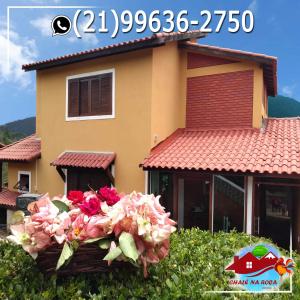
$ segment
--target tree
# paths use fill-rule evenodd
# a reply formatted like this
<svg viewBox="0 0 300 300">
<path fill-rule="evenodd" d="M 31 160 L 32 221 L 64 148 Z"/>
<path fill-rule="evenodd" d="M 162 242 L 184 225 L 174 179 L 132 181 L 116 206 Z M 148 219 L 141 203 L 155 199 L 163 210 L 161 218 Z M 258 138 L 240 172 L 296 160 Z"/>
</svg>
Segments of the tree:
<svg viewBox="0 0 300 300">
<path fill-rule="evenodd" d="M 259 245 L 257 246 L 252 250 L 252 254 L 256 257 L 261 257 L 268 253 L 270 251 L 263 245 Z"/>
</svg>

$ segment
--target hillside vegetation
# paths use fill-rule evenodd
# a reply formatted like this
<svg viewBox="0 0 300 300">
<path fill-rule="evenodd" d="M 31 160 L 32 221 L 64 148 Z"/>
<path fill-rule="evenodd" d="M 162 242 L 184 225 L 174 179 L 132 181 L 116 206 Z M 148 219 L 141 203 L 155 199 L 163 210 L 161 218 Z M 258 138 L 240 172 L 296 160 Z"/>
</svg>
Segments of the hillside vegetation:
<svg viewBox="0 0 300 300">
<path fill-rule="evenodd" d="M 34 133 L 35 131 L 35 117 L 32 117 L 24 119 L 15 121 L 2 125 L 0 125 L 0 142 L 4 144 L 9 144 L 20 139 L 30 135 Z"/>
<path fill-rule="evenodd" d="M 278 118 L 285 117 L 295 117 L 300 116 L 300 102 L 292 98 L 281 96 L 279 95 L 275 97 L 269 97 L 269 116 L 272 117 L 280 117 Z"/>
</svg>

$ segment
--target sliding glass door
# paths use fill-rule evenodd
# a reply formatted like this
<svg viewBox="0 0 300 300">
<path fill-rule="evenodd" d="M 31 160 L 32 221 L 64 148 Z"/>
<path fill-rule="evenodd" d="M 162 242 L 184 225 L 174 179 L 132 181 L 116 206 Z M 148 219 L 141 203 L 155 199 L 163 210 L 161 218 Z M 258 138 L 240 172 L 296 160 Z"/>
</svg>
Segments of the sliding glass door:
<svg viewBox="0 0 300 300">
<path fill-rule="evenodd" d="M 245 222 L 244 218 L 245 210 L 245 197 L 244 176 L 228 176 L 214 175 L 214 182 L 213 186 L 214 190 L 213 203 L 213 229 L 215 232 L 219 231 L 223 231 L 228 232 L 233 229 L 235 229 L 240 232 L 244 231 Z"/>
</svg>

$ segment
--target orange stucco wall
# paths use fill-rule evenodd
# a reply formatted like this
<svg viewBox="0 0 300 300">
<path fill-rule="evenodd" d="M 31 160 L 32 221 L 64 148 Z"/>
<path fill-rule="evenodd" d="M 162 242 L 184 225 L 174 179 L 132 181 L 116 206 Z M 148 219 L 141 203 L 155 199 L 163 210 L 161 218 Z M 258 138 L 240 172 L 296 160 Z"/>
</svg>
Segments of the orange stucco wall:
<svg viewBox="0 0 300 300">
<path fill-rule="evenodd" d="M 148 152 L 150 147 L 150 120 L 152 55 L 151 49 L 139 52 L 83 62 L 38 72 L 37 79 L 37 135 L 42 139 L 42 157 L 38 164 L 38 175 L 39 181 L 38 188 L 39 192 L 49 191 L 52 195 L 64 192 L 64 184 L 54 167 L 50 167 L 50 163 L 62 152 L 68 150 L 110 152 L 116 152 L 117 156 L 115 164 L 115 184 L 120 191 L 127 192 L 134 190 L 144 190 L 144 172 L 139 168 L 139 164 Z M 104 120 L 94 120 L 66 121 L 65 117 L 66 105 L 66 77 L 73 75 L 104 70 L 115 68 L 115 118 Z"/>
<path fill-rule="evenodd" d="M 35 161 L 28 163 L 21 163 L 9 162 L 8 165 L 8 187 L 10 190 L 14 190 L 14 186 L 17 184 L 18 180 L 18 172 L 21 171 L 30 172 L 31 176 L 31 193 L 36 193 L 37 191 L 37 182 L 36 171 L 37 165 Z"/>
<path fill-rule="evenodd" d="M 166 46 L 153 49 L 152 66 L 152 85 L 151 108 L 151 148 L 163 140 L 176 130 L 177 128 L 184 127 L 185 121 L 185 109 L 186 97 L 182 92 L 185 88 L 185 82 L 182 71 L 185 67 L 185 53 L 178 51 L 177 44 L 178 43 L 174 42 L 166 45 Z"/>
<path fill-rule="evenodd" d="M 64 184 L 57 172 L 49 163 L 65 150 L 82 151 L 116 152 L 117 156 L 115 164 L 115 185 L 119 191 L 128 192 L 134 190 L 145 191 L 145 175 L 139 165 L 148 154 L 152 146 L 164 139 L 179 127 L 184 126 L 185 115 L 185 96 L 182 91 L 181 81 L 185 86 L 181 63 L 186 60 L 178 50 L 176 43 L 171 43 L 166 46 L 137 52 L 119 55 L 45 70 L 37 72 L 37 135 L 42 139 L 42 158 L 38 160 L 36 168 L 37 176 L 36 191 L 40 193 L 48 192 L 52 195 L 64 193 Z M 115 68 L 115 118 L 104 120 L 92 120 L 66 121 L 66 77 L 79 74 L 104 70 Z M 9 181 L 13 182 L 17 169 L 24 167 L 17 165 L 9 167 Z"/>
<path fill-rule="evenodd" d="M 37 72 L 37 135 L 42 139 L 42 158 L 38 160 L 36 164 L 9 164 L 9 185 L 10 189 L 17 181 L 17 172 L 28 168 L 32 173 L 32 191 L 40 193 L 48 192 L 52 195 L 64 193 L 64 184 L 57 172 L 49 163 L 65 150 L 83 151 L 116 152 L 117 156 L 115 164 L 115 183 L 118 191 L 129 192 L 133 190 L 144 191 L 145 187 L 145 175 L 139 165 L 149 153 L 150 149 L 164 139 L 178 128 L 185 126 L 186 110 L 187 78 L 234 71 L 253 70 L 254 77 L 253 84 L 253 115 L 252 122 L 254 127 L 260 127 L 262 117 L 265 113 L 262 108 L 264 95 L 262 69 L 255 64 L 243 62 L 239 63 L 231 63 L 191 69 L 187 69 L 187 52 L 183 50 L 178 50 L 177 43 L 173 42 L 161 47 L 137 51 L 49 69 Z M 66 121 L 66 77 L 79 74 L 99 71 L 115 68 L 115 119 L 94 120 Z"/>
</svg>

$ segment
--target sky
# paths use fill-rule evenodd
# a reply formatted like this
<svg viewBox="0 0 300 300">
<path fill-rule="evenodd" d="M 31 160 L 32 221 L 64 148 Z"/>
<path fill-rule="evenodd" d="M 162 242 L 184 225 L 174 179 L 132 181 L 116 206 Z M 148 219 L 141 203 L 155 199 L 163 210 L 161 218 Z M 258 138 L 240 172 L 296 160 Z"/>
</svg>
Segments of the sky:
<svg viewBox="0 0 300 300">
<path fill-rule="evenodd" d="M 68 0 L 0 0 L 0 124 L 35 115 L 35 72 L 25 72 L 21 70 L 22 64 L 66 54 L 99 47 L 145 36 L 151 35 L 151 31 L 147 29 L 142 33 L 136 33 L 135 26 L 129 33 L 123 33 L 121 29 L 115 38 L 111 38 L 114 24 L 111 9 L 115 9 L 119 16 L 123 10 L 128 10 L 134 13 L 139 10 L 144 10 L 148 16 L 153 10 L 171 10 L 176 14 L 182 10 L 187 10 L 189 20 L 199 20 L 204 21 L 204 17 L 200 15 L 200 11 L 207 10 L 213 13 L 216 10 L 238 10 L 242 12 L 246 10 L 252 10 L 254 17 L 254 29 L 250 34 L 242 31 L 235 33 L 228 32 L 228 19 L 226 19 L 219 33 L 212 32 L 198 42 L 207 44 L 267 54 L 278 57 L 278 93 L 290 97 L 300 100 L 300 35 L 299 31 L 300 9 L 300 1 L 286 0 L 228 0 L 224 1 L 210 0 L 203 1 L 197 0 L 182 1 L 156 0 L 149 1 L 143 0 L 129 0 L 125 1 L 109 0 L 88 0 L 84 1 Z M 78 19 L 78 26 L 82 39 L 77 38 L 73 29 L 67 34 L 62 36 L 52 35 L 51 26 L 52 19 L 58 15 L 65 15 L 73 20 L 74 15 L 78 8 L 47 8 L 47 6 L 93 6 L 97 8 L 82 8 L 82 10 L 92 10 L 95 14 L 94 29 L 101 25 L 97 14 L 102 11 L 106 11 L 108 33 L 82 33 L 82 29 L 88 20 L 88 16 L 84 16 L 82 12 Z M 213 15 L 210 27 L 216 28 L 218 18 Z M 7 26 L 9 26 L 9 41 L 7 37 Z M 190 29 L 198 29 L 199 26 L 191 26 Z M 38 6 L 39 8 L 30 8 L 25 6 Z M 6 17 L 9 10 L 9 23 Z M 8 63 L 8 50 L 10 59 Z"/>
</svg>

